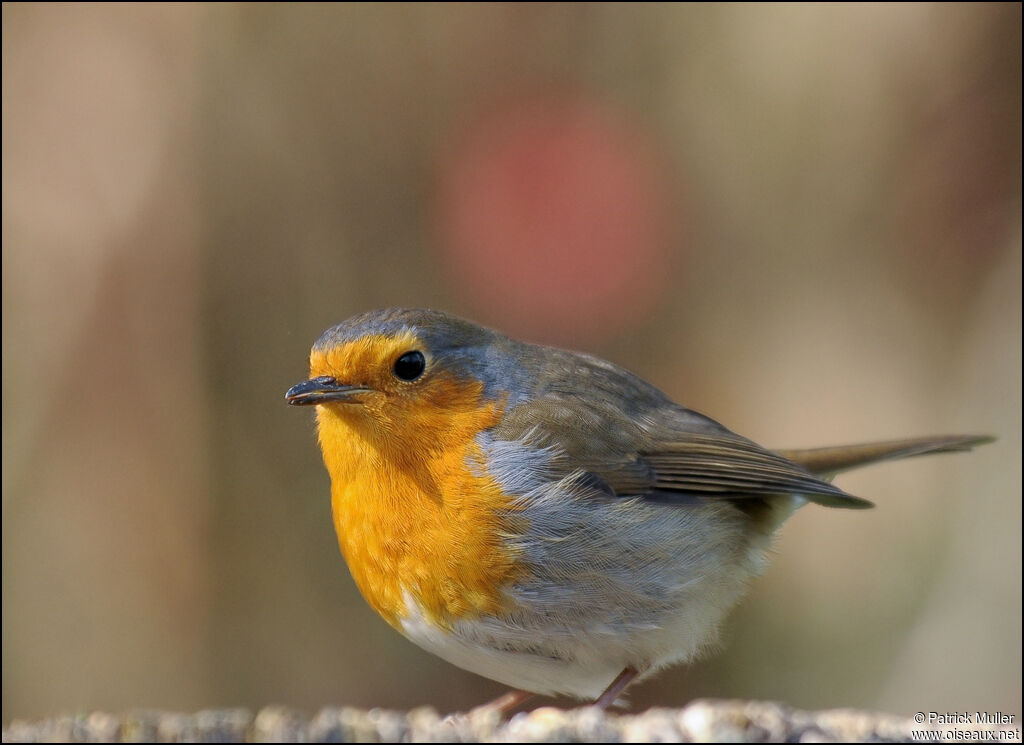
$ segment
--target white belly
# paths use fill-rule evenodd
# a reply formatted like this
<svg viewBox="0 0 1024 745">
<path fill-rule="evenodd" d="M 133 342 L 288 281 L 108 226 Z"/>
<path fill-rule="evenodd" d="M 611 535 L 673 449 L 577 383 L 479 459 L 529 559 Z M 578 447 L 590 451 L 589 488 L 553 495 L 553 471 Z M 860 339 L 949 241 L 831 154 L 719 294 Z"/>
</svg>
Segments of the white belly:
<svg viewBox="0 0 1024 745">
<path fill-rule="evenodd" d="M 566 498 L 564 489 L 548 498 L 535 492 L 521 514 L 530 520 L 530 529 L 512 542 L 530 568 L 531 577 L 506 589 L 507 613 L 457 621 L 447 630 L 426 619 L 412 595 L 406 595 L 408 614 L 402 621 L 403 631 L 412 641 L 455 665 L 513 687 L 548 695 L 560 694 L 595 700 L 627 665 L 648 673 L 672 663 L 691 661 L 715 642 L 722 619 L 741 597 L 750 579 L 762 570 L 771 535 L 752 532 L 748 517 L 724 500 L 680 505 L 657 504 L 641 499 Z M 780 504 L 780 511 L 789 514 L 802 500 Z"/>
</svg>

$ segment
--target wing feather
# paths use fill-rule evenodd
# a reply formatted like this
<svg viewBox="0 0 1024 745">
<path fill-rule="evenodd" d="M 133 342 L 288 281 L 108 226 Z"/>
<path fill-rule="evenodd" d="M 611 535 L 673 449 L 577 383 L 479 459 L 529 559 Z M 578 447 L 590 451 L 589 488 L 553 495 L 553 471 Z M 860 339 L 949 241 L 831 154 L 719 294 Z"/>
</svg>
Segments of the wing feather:
<svg viewBox="0 0 1024 745">
<path fill-rule="evenodd" d="M 693 493 L 708 497 L 722 497 L 730 499 L 761 498 L 771 495 L 796 494 L 823 505 L 853 508 L 871 507 L 871 502 L 851 495 L 826 481 L 821 480 L 797 464 L 732 433 L 718 434 L 691 433 L 674 441 L 658 443 L 657 451 L 639 453 L 654 472 L 654 488 L 661 492 Z"/>
</svg>

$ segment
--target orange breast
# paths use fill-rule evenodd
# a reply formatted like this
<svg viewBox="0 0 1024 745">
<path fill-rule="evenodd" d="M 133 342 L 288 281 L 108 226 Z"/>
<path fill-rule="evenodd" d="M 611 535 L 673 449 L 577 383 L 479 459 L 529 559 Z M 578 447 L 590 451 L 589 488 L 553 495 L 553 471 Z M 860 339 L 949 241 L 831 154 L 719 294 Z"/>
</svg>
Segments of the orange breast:
<svg viewBox="0 0 1024 745">
<path fill-rule="evenodd" d="M 350 405 L 318 406 L 318 422 L 324 459 L 332 480 L 332 507 L 339 544 L 355 581 L 367 601 L 394 627 L 408 612 L 404 595 L 408 593 L 432 622 L 445 625 L 462 618 L 501 611 L 503 604 L 502 588 L 523 575 L 523 569 L 502 537 L 515 528 L 511 500 L 486 472 L 483 456 L 474 439 L 480 431 L 493 425 L 501 413 L 495 403 L 481 403 L 481 385 L 452 380 L 444 383 L 452 388 L 443 397 L 448 404 L 441 415 L 435 407 L 405 409 L 400 422 L 382 422 Z"/>
</svg>

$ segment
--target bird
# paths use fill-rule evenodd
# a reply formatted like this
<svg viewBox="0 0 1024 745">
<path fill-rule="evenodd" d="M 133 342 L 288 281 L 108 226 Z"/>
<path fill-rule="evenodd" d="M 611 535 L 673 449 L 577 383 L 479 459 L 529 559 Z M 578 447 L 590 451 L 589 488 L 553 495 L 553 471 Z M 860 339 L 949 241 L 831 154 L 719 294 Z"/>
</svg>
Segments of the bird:
<svg viewBox="0 0 1024 745">
<path fill-rule="evenodd" d="M 926 454 L 965 451 L 992 440 L 989 436 L 949 435 L 803 450 L 768 450 L 698 412 L 677 404 L 654 386 L 620 366 L 588 354 L 522 342 L 444 311 L 390 307 L 357 315 L 323 332 L 310 351 L 309 377 L 286 391 L 287 404 L 315 407 L 319 445 L 330 480 L 333 519 L 340 549 L 364 599 L 385 621 L 416 644 L 459 667 L 509 686 L 510 692 L 491 703 L 505 713 L 534 695 L 573 697 L 606 708 L 618 702 L 628 686 L 672 664 L 690 662 L 714 646 L 724 618 L 765 567 L 775 530 L 804 503 L 859 510 L 873 505 L 831 483 L 837 473 L 871 463 Z"/>
</svg>

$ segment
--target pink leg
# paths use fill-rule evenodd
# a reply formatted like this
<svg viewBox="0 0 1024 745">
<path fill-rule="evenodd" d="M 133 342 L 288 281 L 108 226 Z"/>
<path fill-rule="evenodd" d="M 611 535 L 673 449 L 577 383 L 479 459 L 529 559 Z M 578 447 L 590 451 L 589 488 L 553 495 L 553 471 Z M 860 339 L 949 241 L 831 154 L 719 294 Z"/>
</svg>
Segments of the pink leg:
<svg viewBox="0 0 1024 745">
<path fill-rule="evenodd" d="M 505 716 L 518 706 L 534 696 L 531 692 L 520 690 L 511 690 L 506 693 L 491 701 L 477 708 L 480 709 L 495 709 Z"/>
<path fill-rule="evenodd" d="M 639 671 L 630 666 L 624 669 L 612 682 L 608 687 L 596 701 L 595 704 L 600 709 L 605 710 L 614 703 L 630 683 L 639 675 Z"/>
</svg>

